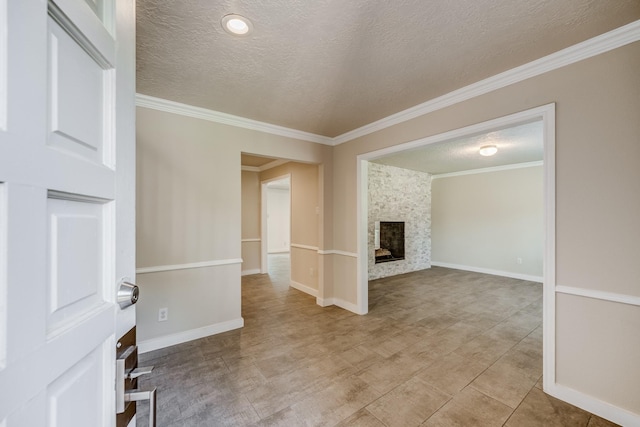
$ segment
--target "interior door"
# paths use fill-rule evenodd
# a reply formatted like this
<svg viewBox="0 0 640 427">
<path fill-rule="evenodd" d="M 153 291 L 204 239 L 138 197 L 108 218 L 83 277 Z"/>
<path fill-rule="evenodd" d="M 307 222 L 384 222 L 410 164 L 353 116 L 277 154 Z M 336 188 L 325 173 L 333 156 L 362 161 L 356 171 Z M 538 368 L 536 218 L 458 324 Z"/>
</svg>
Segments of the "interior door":
<svg viewBox="0 0 640 427">
<path fill-rule="evenodd" d="M 131 0 L 0 0 L 0 426 L 111 426 L 115 424 L 115 398 L 114 387 L 116 339 L 135 324 L 135 305 L 122 311 L 116 303 L 116 288 L 123 277 L 134 278 L 134 219 L 135 155 L 134 140 L 135 4 Z"/>
</svg>

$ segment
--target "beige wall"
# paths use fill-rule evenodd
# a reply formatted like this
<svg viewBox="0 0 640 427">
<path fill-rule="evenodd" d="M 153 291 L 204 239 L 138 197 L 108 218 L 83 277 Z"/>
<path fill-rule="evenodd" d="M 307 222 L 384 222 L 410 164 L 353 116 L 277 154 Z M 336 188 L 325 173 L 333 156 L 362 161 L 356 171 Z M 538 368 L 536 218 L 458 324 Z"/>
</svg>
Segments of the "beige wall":
<svg viewBox="0 0 640 427">
<path fill-rule="evenodd" d="M 322 204 L 319 189 L 319 183 L 320 171 L 317 165 L 290 162 L 283 165 L 264 171 L 260 173 L 260 180 L 263 181 L 288 174 L 291 176 L 291 262 L 291 278 L 293 285 L 317 297 L 318 291 L 318 269 L 319 263 L 318 259 L 319 239 L 321 233 L 319 215 Z M 311 247 L 307 248 L 296 247 L 296 245 Z"/>
<path fill-rule="evenodd" d="M 543 166 L 437 178 L 432 179 L 432 262 L 436 265 L 446 265 L 456 268 L 483 270 L 492 273 L 541 281 L 543 273 L 544 236 L 543 221 Z M 521 258 L 522 264 L 517 264 L 517 258 Z"/>
<path fill-rule="evenodd" d="M 622 294 L 622 298 L 639 298 L 640 256 L 640 191 L 640 119 L 640 42 L 632 44 L 419 117 L 334 147 L 334 249 L 353 252 L 357 250 L 356 177 L 357 170 L 356 155 L 456 129 L 550 103 L 556 103 L 556 277 L 558 286 Z M 615 318 L 602 317 L 598 312 L 616 303 L 604 301 L 605 296 L 593 298 L 593 311 L 582 310 L 583 297 L 564 294 L 558 307 L 557 342 L 573 341 L 576 346 L 570 349 L 563 345 L 557 346 L 556 363 L 558 385 L 575 388 L 578 392 L 640 414 L 640 406 L 620 396 L 640 395 L 640 364 L 628 364 L 629 357 L 640 360 L 640 344 L 635 327 L 640 311 L 637 305 L 616 304 L 625 307 Z M 609 333 L 609 340 L 624 342 L 625 354 L 602 344 L 599 335 L 589 335 L 583 340 L 572 340 L 584 325 L 590 324 L 595 320 L 602 322 L 601 328 Z M 357 285 L 353 280 L 344 281 L 337 275 L 354 276 L 355 262 L 344 271 L 334 268 L 334 294 L 353 299 Z M 580 356 L 580 370 L 575 369 L 575 356 Z M 601 372 L 597 377 L 590 374 L 594 368 Z"/>
<path fill-rule="evenodd" d="M 241 226 L 242 242 L 242 274 L 256 273 L 260 271 L 261 263 L 260 253 L 261 249 L 261 242 L 254 239 L 261 239 L 260 226 L 261 206 L 259 173 L 251 171 L 241 171 L 241 198 L 242 222 Z M 243 241 L 249 239 L 254 241 Z"/>
<path fill-rule="evenodd" d="M 164 338 L 176 341 L 196 338 L 201 333 L 206 335 L 229 325 L 241 325 L 240 277 L 241 241 L 243 234 L 242 185 L 240 162 L 240 152 L 278 157 L 323 165 L 323 170 L 331 170 L 331 147 L 144 108 L 137 108 L 137 268 L 160 267 L 170 270 L 148 273 L 139 273 L 136 279 L 142 293 L 138 308 L 138 335 L 143 348 L 146 342 L 161 343 Z M 157 323 L 157 314 L 160 307 L 169 308 L 169 321 Z M 211 263 L 216 265 L 178 270 L 193 263 Z M 255 225 L 247 221 L 247 237 L 254 237 Z M 331 243 L 331 231 L 324 231 L 322 241 Z M 313 232 L 313 244 L 318 244 L 317 226 Z M 331 203 L 322 202 L 321 209 L 330 209 Z M 321 185 L 331 188 L 330 178 Z"/>
<path fill-rule="evenodd" d="M 322 232 L 313 243 L 323 250 L 336 250 L 319 258 L 324 285 L 319 298 L 341 300 L 343 306 L 355 306 L 357 294 L 357 227 L 356 203 L 357 155 L 459 128 L 550 103 L 556 103 L 556 280 L 558 284 L 555 364 L 557 385 L 589 398 L 597 399 L 640 416 L 640 363 L 640 343 L 638 339 L 640 256 L 640 191 L 640 119 L 640 43 L 635 43 L 506 87 L 365 136 L 333 148 L 138 107 L 138 267 L 241 258 L 241 185 L 239 161 L 241 151 L 323 165 L 319 187 L 324 190 L 318 221 Z M 193 278 L 195 289 L 209 286 L 216 290 L 206 298 L 168 273 L 138 275 L 142 295 L 139 305 L 138 329 L 141 340 L 209 325 L 213 320 L 222 323 L 240 317 L 239 268 L 224 266 L 219 275 Z M 185 290 L 180 299 L 200 298 L 206 309 L 189 311 L 182 320 L 172 318 L 172 307 L 176 299 L 169 290 L 178 287 Z M 170 321 L 154 325 L 160 300 L 168 302 Z M 225 312 L 225 319 L 211 319 L 205 311 Z M 311 242 L 314 234 L 302 229 L 299 236 Z M 589 299 L 574 293 L 591 292 Z M 610 302 L 607 297 L 630 303 Z"/>
</svg>

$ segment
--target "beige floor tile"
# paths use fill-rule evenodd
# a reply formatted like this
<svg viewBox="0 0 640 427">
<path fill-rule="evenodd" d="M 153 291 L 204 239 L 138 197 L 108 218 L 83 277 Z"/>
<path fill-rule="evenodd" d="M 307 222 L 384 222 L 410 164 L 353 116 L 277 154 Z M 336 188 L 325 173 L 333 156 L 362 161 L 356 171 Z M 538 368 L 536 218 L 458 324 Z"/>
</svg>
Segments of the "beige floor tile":
<svg viewBox="0 0 640 427">
<path fill-rule="evenodd" d="M 427 420 L 422 426 L 482 426 L 486 427 L 495 426 L 502 426 L 512 412 L 511 408 L 479 392 L 472 388 L 467 387 Z"/>
<path fill-rule="evenodd" d="M 382 360 L 383 358 L 380 354 L 373 351 L 368 348 L 364 345 L 358 345 L 360 346 L 353 347 L 338 354 L 348 362 L 354 366 L 361 370 L 366 368 L 374 363 Z"/>
<path fill-rule="evenodd" d="M 498 337 L 485 334 L 483 334 L 465 343 L 456 349 L 455 353 L 466 358 L 475 360 L 486 363 L 489 365 L 495 362 L 514 346 L 517 344 L 518 340 L 514 340 L 503 337 Z"/>
<path fill-rule="evenodd" d="M 385 425 L 379 420 L 365 409 L 362 409 L 351 416 L 340 422 L 336 427 L 385 427 Z"/>
<path fill-rule="evenodd" d="M 308 395 L 306 398 L 295 404 L 291 408 L 301 422 L 301 426 L 315 427 L 320 426 L 332 426 L 355 413 L 380 396 L 381 395 L 359 378 L 353 376 L 346 378 L 342 378 L 334 381 L 321 391 Z"/>
<path fill-rule="evenodd" d="M 407 380 L 411 377 L 424 366 L 418 363 L 421 359 L 420 353 L 406 352 L 399 352 L 388 358 L 382 360 L 371 365 L 356 375 L 380 393 L 386 393 Z M 425 354 L 425 358 L 430 357 Z"/>
<path fill-rule="evenodd" d="M 302 421 L 298 418 L 293 410 L 289 407 L 279 411 L 272 415 L 262 419 L 256 425 L 256 427 L 285 427 L 298 426 L 302 425 Z"/>
<path fill-rule="evenodd" d="M 512 404 L 508 396 L 498 394 L 521 384 L 508 372 L 515 371 L 537 386 L 528 393 L 509 421 L 510 425 L 540 425 L 540 419 L 555 423 L 595 427 L 610 426 L 606 421 L 577 410 L 577 418 L 556 413 L 546 398 L 536 404 L 534 391 L 540 392 L 542 333 L 541 323 L 542 286 L 536 283 L 439 267 L 370 282 L 368 316 L 359 316 L 337 307 L 320 307 L 312 297 L 290 287 L 288 257 L 269 256 L 269 274 L 242 277 L 242 314 L 246 325 L 242 328 L 141 355 L 141 365 L 155 365 L 153 373 L 140 379 L 140 386 L 158 386 L 158 425 L 167 427 L 212 426 L 281 426 L 328 425 L 378 427 L 385 425 L 415 425 L 426 418 L 426 425 L 499 425 L 512 408 L 479 392 L 476 388 Z M 139 412 L 141 425 L 145 425 L 145 412 L 149 410 L 143 401 Z M 445 390 L 456 394 L 450 401 Z M 565 412 L 569 406 L 556 405 Z M 464 386 L 475 379 L 473 386 Z"/>
<path fill-rule="evenodd" d="M 419 378 L 414 377 L 394 389 L 365 408 L 378 419 L 382 421 L 386 426 L 395 427 L 403 427 L 418 426 L 448 401 L 450 400 L 450 396 L 431 387 Z"/>
<path fill-rule="evenodd" d="M 529 379 L 522 371 L 507 367 L 502 364 L 496 363 L 471 383 L 471 387 L 505 404 L 514 409 L 518 406 L 537 381 Z"/>
<path fill-rule="evenodd" d="M 532 427 L 537 426 L 560 427 L 585 426 L 589 423 L 590 414 L 565 402 L 561 401 L 546 394 L 535 386 L 527 395 L 523 401 L 506 423 L 506 426 L 521 427 Z"/>
<path fill-rule="evenodd" d="M 485 394 L 502 402 L 515 409 L 525 397 L 542 375 L 542 357 L 541 350 L 534 339 L 525 338 L 511 349 L 472 383 L 472 387 Z"/>
<path fill-rule="evenodd" d="M 433 387 L 449 395 L 454 395 L 464 388 L 489 367 L 489 364 L 481 362 L 454 353 L 444 356 L 427 368 L 417 374 L 417 376 Z"/>
<path fill-rule="evenodd" d="M 467 387 L 427 420 L 422 426 L 482 426 L 486 427 L 495 426 L 501 426 L 507 419 L 513 410 L 505 405 L 469 387 Z"/>
<path fill-rule="evenodd" d="M 619 427 L 619 425 L 599 417 L 595 415 L 591 415 L 587 427 Z"/>
</svg>

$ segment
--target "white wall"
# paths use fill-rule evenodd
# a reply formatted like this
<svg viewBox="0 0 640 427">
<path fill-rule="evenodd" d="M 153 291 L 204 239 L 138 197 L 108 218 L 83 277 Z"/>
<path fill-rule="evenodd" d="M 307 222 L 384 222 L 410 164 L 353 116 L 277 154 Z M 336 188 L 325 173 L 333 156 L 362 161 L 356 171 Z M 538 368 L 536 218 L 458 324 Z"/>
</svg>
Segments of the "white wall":
<svg viewBox="0 0 640 427">
<path fill-rule="evenodd" d="M 368 167 L 368 249 L 369 280 L 430 268 L 431 264 L 431 174 L 374 163 L 370 163 Z M 374 235 L 375 221 L 405 221 L 405 259 L 397 261 L 375 264 Z"/>
<path fill-rule="evenodd" d="M 268 240 L 267 245 L 268 249 L 268 253 L 274 253 L 289 252 L 290 238 L 290 193 L 289 189 L 273 188 L 267 187 L 267 232 Z"/>
<path fill-rule="evenodd" d="M 543 215 L 543 166 L 533 166 L 524 168 L 442 177 L 435 176 L 432 183 L 432 264 L 437 265 L 539 281 L 542 281 L 544 244 Z"/>
</svg>

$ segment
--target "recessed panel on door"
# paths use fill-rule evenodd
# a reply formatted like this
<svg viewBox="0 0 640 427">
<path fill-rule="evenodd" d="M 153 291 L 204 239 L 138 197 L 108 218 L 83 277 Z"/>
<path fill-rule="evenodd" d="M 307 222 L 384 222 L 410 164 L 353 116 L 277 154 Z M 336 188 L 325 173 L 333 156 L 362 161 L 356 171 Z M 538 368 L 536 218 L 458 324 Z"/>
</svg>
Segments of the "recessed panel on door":
<svg viewBox="0 0 640 427">
<path fill-rule="evenodd" d="M 100 307 L 104 302 L 104 271 L 105 243 L 104 238 L 105 204 L 88 201 L 48 198 L 49 236 L 49 275 L 48 298 L 49 312 L 47 326 L 50 335 L 79 319 L 84 315 Z"/>
<path fill-rule="evenodd" d="M 50 146 L 66 151 L 98 163 L 104 163 L 105 148 L 111 143 L 112 115 L 109 110 L 111 103 L 111 73 L 107 70 L 65 31 L 57 22 L 49 17 L 49 60 L 48 64 L 49 82 L 49 131 L 48 142 Z"/>
<path fill-rule="evenodd" d="M 105 394 L 105 390 L 110 390 L 105 385 L 104 358 L 106 354 L 103 344 L 81 360 L 49 385 L 47 389 L 47 427 L 85 426 L 103 426 L 108 424 L 102 411 L 103 401 L 107 401 L 112 397 Z"/>
</svg>

